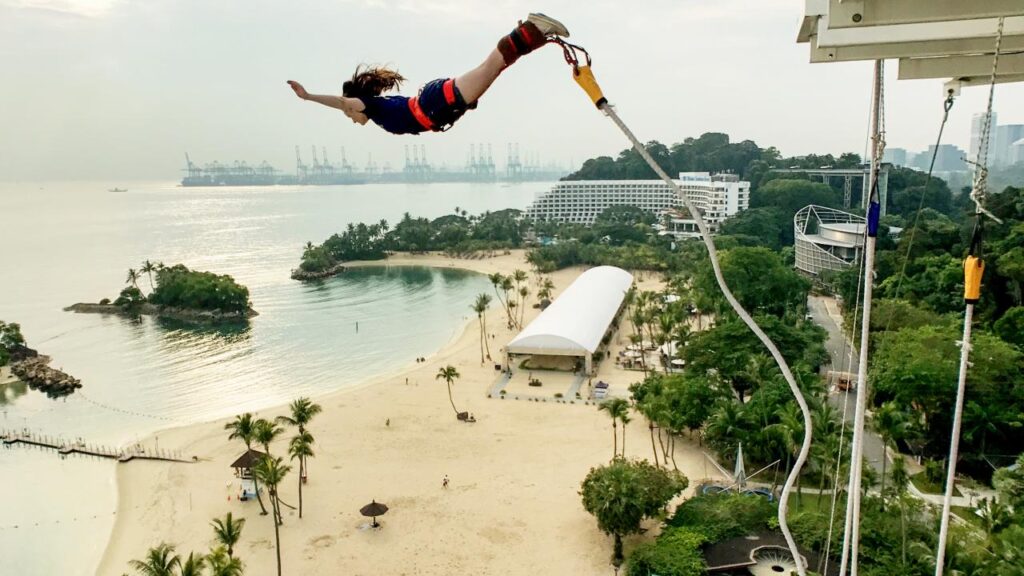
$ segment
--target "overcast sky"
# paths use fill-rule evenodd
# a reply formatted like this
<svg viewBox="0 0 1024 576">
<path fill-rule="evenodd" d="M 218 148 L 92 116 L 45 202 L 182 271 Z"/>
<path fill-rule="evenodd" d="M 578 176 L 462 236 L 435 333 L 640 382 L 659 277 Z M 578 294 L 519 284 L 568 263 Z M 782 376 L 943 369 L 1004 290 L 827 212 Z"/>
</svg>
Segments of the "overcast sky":
<svg viewBox="0 0 1024 576">
<path fill-rule="evenodd" d="M 430 161 L 464 164 L 470 143 L 491 143 L 496 161 L 502 166 L 508 141 L 562 163 L 617 153 L 627 145 L 613 125 L 598 113 L 572 81 L 558 48 L 551 45 L 521 60 L 501 76 L 479 105 L 450 132 L 413 137 L 388 135 L 375 126 L 355 126 L 341 114 L 295 98 L 284 81 L 298 79 L 312 92 L 338 93 L 342 82 L 359 63 L 393 63 L 410 81 L 406 94 L 432 78 L 458 75 L 478 64 L 502 35 L 531 10 L 541 10 L 566 22 L 574 41 L 588 48 L 606 95 L 642 139 L 671 143 L 712 130 L 780 149 L 785 154 L 864 152 L 871 72 L 870 63 L 808 64 L 808 47 L 794 42 L 805 4 L 799 0 L 559 0 L 536 4 L 517 0 L 131 0 L 0 0 L 0 180 L 178 179 L 186 150 L 195 161 L 267 160 L 282 169 L 293 170 L 296 143 L 308 163 L 310 145 L 325 146 L 334 161 L 344 145 L 349 159 L 364 164 L 369 155 L 400 168 L 406 144 L 424 144 Z M 941 81 L 889 81 L 886 86 L 888 146 L 923 150 L 935 137 L 941 113 Z M 967 147 L 971 115 L 983 109 L 988 90 L 972 87 L 955 103 L 945 141 Z M 1024 86 L 997 86 L 996 105 L 1000 123 L 1024 123 Z"/>
</svg>

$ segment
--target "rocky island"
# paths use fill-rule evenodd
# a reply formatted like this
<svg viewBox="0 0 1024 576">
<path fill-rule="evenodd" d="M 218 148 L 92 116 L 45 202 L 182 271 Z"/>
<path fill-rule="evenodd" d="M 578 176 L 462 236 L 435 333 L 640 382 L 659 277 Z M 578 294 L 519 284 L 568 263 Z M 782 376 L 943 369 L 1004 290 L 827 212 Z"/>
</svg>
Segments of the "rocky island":
<svg viewBox="0 0 1024 576">
<path fill-rule="evenodd" d="M 9 365 L 11 374 L 20 381 L 26 383 L 29 388 L 43 392 L 52 398 L 66 396 L 82 386 L 80 381 L 59 370 L 49 367 L 50 358 L 26 346 L 18 323 L 7 323 L 0 321 L 0 367 Z"/>
<path fill-rule="evenodd" d="M 190 270 L 182 264 L 167 267 L 147 261 L 139 271 L 132 269 L 128 270 L 127 286 L 114 301 L 104 299 L 97 303 L 77 303 L 63 309 L 67 312 L 117 314 L 133 317 L 148 315 L 201 324 L 230 323 L 244 322 L 258 314 L 251 306 L 248 289 L 236 282 L 231 276 Z M 145 295 L 138 285 L 144 274 L 149 275 L 151 292 Z"/>
</svg>

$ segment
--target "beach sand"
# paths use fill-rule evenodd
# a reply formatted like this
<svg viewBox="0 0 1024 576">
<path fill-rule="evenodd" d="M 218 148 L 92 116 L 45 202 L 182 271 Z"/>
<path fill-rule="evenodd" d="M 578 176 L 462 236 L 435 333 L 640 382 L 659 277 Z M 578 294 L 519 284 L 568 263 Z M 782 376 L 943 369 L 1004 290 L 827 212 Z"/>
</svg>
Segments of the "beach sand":
<svg viewBox="0 0 1024 576">
<path fill-rule="evenodd" d="M 607 463 L 612 454 L 611 421 L 593 405 L 522 401 L 485 397 L 498 376 L 491 361 L 481 367 L 477 323 L 474 317 L 458 337 L 427 361 L 358 387 L 315 398 L 324 408 L 309 427 L 317 442 L 303 494 L 303 519 L 286 507 L 281 534 L 283 574 L 447 575 L 611 574 L 612 539 L 598 531 L 595 519 L 582 508 L 578 490 L 590 468 Z M 235 554 L 244 560 L 247 576 L 276 575 L 273 526 L 269 516 L 260 516 L 259 503 L 237 501 L 238 483 L 228 465 L 245 450 L 240 441 L 228 441 L 223 420 L 159 432 L 160 446 L 200 458 L 194 465 L 136 462 L 118 467 L 119 504 L 116 525 L 97 574 L 125 574 L 130 559 L 143 557 L 147 549 L 163 541 L 177 545 L 178 552 L 207 551 L 212 541 L 211 519 L 231 512 L 248 520 Z M 401 256 L 374 265 L 419 265 L 462 268 L 484 273 L 530 270 L 521 250 L 508 255 L 476 260 L 452 259 L 437 255 Z M 676 461 L 693 486 L 710 472 L 695 444 L 677 441 Z M 646 425 L 638 414 L 627 430 L 626 456 L 651 458 L 651 441 Z M 488 317 L 491 353 L 495 360 L 514 332 L 506 329 L 500 304 L 492 302 Z M 462 375 L 452 387 L 456 407 L 474 413 L 477 423 L 456 421 L 443 381 L 434 380 L 439 366 L 454 365 Z M 643 376 L 603 362 L 601 375 L 620 391 Z M 370 529 L 358 510 L 373 499 L 390 507 L 378 530 Z M 297 506 L 297 464 L 280 489 L 285 502 Z M 577 268 L 551 273 L 558 294 L 583 271 Z M 627 549 L 654 537 L 652 531 L 626 539 Z M 284 456 L 291 429 L 270 450 Z M 258 413 L 270 419 L 287 411 L 284 406 Z M 649 274 L 641 287 L 653 290 L 660 282 Z M 529 309 L 526 322 L 539 312 Z M 446 474 L 451 485 L 441 487 Z"/>
</svg>

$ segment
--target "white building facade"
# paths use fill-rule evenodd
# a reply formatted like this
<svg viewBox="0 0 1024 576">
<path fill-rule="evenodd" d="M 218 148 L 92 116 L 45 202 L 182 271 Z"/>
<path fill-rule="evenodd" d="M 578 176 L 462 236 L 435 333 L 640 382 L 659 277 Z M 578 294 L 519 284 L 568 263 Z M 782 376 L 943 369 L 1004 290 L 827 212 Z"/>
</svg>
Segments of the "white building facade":
<svg viewBox="0 0 1024 576">
<path fill-rule="evenodd" d="M 684 204 L 671 187 L 659 180 L 591 180 L 558 182 L 550 191 L 540 194 L 526 211 L 527 217 L 536 220 L 592 225 L 599 214 L 611 206 L 634 206 L 658 216 L 682 209 Z M 702 214 L 712 229 L 716 230 L 721 221 L 749 207 L 750 184 L 731 174 L 713 175 L 707 172 L 679 173 L 679 178 L 675 181 Z M 695 224 L 683 214 L 676 227 L 681 230 Z M 666 224 L 666 232 L 672 233 L 671 222 Z"/>
</svg>

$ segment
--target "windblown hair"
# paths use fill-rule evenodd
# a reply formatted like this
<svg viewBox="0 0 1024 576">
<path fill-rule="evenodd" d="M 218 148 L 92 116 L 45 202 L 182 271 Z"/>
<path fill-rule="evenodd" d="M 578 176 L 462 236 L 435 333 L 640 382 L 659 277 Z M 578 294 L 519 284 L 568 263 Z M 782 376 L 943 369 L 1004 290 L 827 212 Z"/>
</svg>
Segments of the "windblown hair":
<svg viewBox="0 0 1024 576">
<path fill-rule="evenodd" d="M 355 98 L 378 96 L 382 93 L 399 88 L 405 78 L 397 72 L 388 68 L 380 66 L 358 66 L 351 79 L 343 83 L 343 96 Z"/>
</svg>

